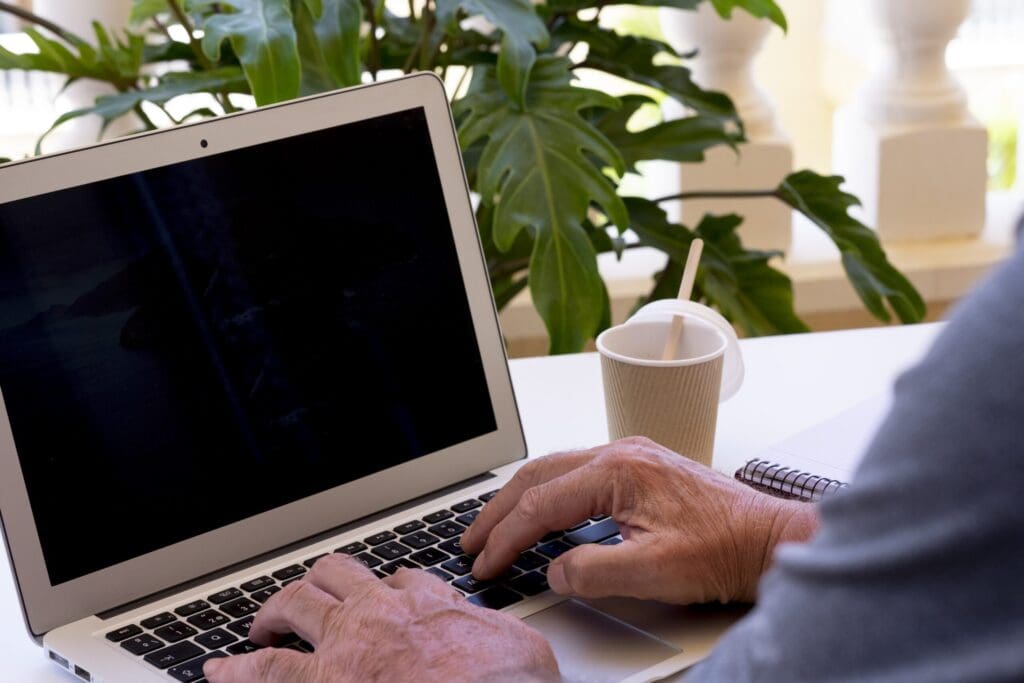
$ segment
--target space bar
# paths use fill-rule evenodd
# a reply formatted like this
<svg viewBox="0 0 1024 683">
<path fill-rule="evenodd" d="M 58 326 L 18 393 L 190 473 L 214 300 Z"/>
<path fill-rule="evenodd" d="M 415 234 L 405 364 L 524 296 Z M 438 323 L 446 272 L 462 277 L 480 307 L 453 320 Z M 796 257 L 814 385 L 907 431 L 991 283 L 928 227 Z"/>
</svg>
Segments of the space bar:
<svg viewBox="0 0 1024 683">
<path fill-rule="evenodd" d="M 579 545 L 591 543 L 597 543 L 607 539 L 619 533 L 619 528 L 613 519 L 609 518 L 602 521 L 575 532 L 566 535 L 563 540 L 573 545 Z"/>
</svg>

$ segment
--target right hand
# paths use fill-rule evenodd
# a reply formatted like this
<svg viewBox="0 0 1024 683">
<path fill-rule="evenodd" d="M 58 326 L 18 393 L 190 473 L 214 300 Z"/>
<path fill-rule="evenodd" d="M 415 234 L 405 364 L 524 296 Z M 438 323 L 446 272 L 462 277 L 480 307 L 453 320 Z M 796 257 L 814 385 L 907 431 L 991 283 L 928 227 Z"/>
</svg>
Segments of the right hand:
<svg viewBox="0 0 1024 683">
<path fill-rule="evenodd" d="M 568 528 L 593 515 L 610 514 L 619 526 L 624 541 L 616 546 L 582 545 L 551 562 L 547 579 L 554 592 L 588 598 L 623 596 L 683 604 L 714 601 L 753 601 L 760 576 L 769 565 L 775 546 L 782 541 L 805 541 L 817 527 L 813 506 L 768 496 L 643 438 L 633 437 L 590 450 L 552 455 L 526 464 L 484 508 L 460 541 L 467 554 L 478 554 L 472 572 L 478 579 L 496 578 L 508 569 L 520 554 L 548 532 Z"/>
</svg>

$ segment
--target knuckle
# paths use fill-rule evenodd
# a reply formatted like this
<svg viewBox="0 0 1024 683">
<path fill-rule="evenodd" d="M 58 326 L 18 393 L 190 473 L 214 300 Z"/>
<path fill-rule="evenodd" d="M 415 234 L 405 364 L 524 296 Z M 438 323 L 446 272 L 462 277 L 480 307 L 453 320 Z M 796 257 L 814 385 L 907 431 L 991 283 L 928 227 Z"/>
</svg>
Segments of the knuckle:
<svg viewBox="0 0 1024 683">
<path fill-rule="evenodd" d="M 540 489 L 535 487 L 526 490 L 521 497 L 516 509 L 520 516 L 528 520 L 535 520 L 540 517 L 543 506 L 543 495 Z"/>
</svg>

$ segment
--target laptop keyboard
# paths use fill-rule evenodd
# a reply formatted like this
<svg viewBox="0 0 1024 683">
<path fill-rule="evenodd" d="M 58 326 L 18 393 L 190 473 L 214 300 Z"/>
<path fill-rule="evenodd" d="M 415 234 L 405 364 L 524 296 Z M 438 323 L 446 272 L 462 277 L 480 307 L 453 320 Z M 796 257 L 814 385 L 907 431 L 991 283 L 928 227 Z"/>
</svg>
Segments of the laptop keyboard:
<svg viewBox="0 0 1024 683">
<path fill-rule="evenodd" d="M 377 533 L 334 550 L 355 557 L 382 579 L 404 567 L 425 570 L 447 582 L 475 604 L 492 609 L 502 609 L 549 590 L 546 575 L 549 562 L 577 545 L 589 543 L 614 544 L 622 542 L 616 523 L 606 516 L 594 517 L 564 531 L 550 533 L 522 555 L 502 578 L 483 582 L 470 575 L 473 559 L 464 553 L 459 543 L 462 532 L 474 521 L 482 506 L 498 492 L 492 491 Z M 107 633 L 106 638 L 177 680 L 187 683 L 203 683 L 202 666 L 208 659 L 251 652 L 260 648 L 247 638 L 253 617 L 263 603 L 291 582 L 301 580 L 309 568 L 322 557 L 323 553 L 186 604 Z M 277 645 L 305 652 L 313 652 L 312 644 L 294 637 Z"/>
</svg>

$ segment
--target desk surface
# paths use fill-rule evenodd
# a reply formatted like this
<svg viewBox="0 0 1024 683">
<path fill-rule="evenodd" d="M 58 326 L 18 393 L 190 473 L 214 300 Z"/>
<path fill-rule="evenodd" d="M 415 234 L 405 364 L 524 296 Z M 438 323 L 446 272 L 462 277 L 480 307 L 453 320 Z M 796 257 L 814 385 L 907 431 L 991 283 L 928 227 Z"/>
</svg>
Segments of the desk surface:
<svg viewBox="0 0 1024 683">
<path fill-rule="evenodd" d="M 741 342 L 746 366 L 746 379 L 739 393 L 721 407 L 714 466 L 728 473 L 769 445 L 817 423 L 857 403 L 888 390 L 898 373 L 919 359 L 939 329 L 938 325 L 882 328 L 745 340 Z M 512 360 L 511 370 L 531 457 L 557 450 L 592 446 L 607 441 L 599 360 L 595 353 L 569 356 Z M 46 662 L 25 633 L 8 563 L 0 560 L 0 661 L 4 662 L 2 679 L 24 683 L 67 683 L 74 679 Z"/>
</svg>

